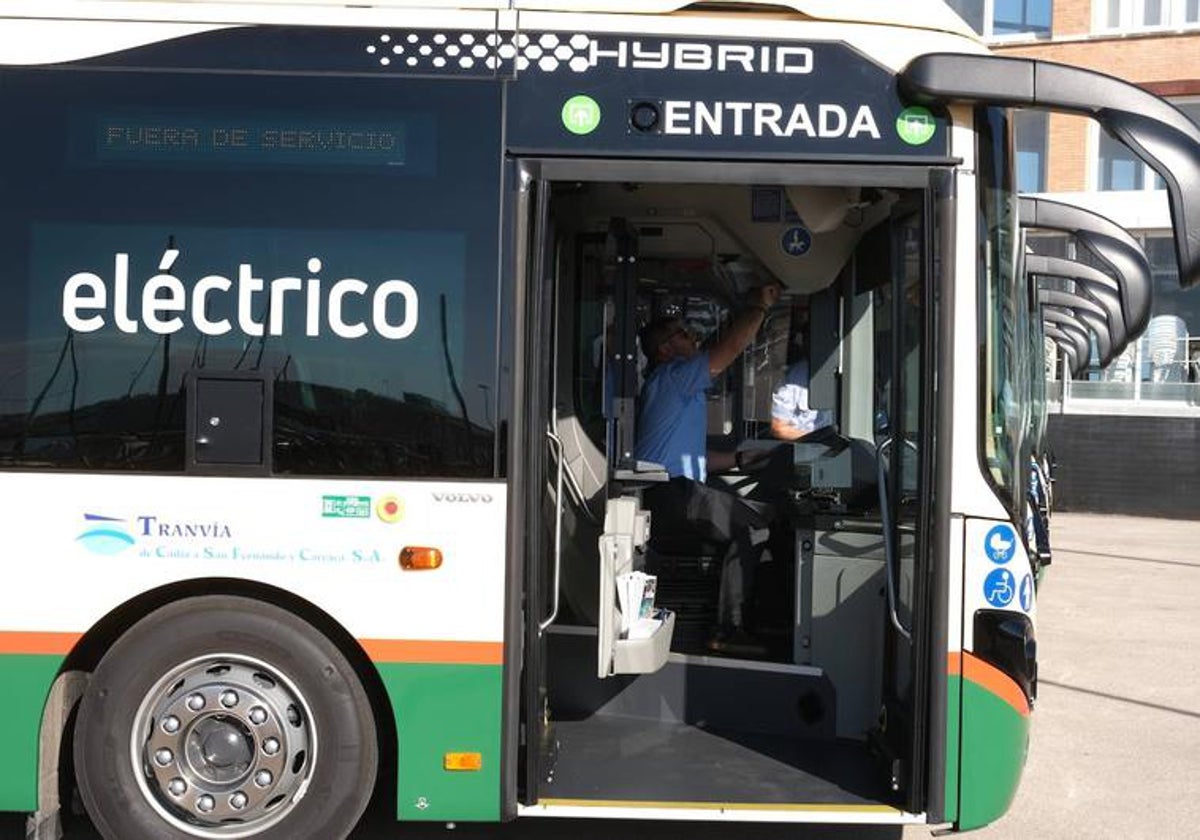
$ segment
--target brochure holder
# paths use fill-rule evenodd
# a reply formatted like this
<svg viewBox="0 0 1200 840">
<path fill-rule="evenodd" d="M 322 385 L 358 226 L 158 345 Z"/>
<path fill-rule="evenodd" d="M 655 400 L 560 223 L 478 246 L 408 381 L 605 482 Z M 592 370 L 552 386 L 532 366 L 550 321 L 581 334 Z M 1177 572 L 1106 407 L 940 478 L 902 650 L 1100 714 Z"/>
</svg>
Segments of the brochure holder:
<svg viewBox="0 0 1200 840">
<path fill-rule="evenodd" d="M 657 672 L 667 662 L 675 623 L 675 613 L 668 610 L 658 610 L 654 617 L 640 620 L 651 622 L 653 626 L 648 629 L 649 637 L 618 639 L 615 644 L 613 663 L 613 673 L 629 674 Z"/>
<path fill-rule="evenodd" d="M 641 509 L 637 497 L 617 497 L 607 501 L 604 532 L 599 539 L 600 548 L 597 676 L 602 679 L 615 674 L 648 673 L 659 670 L 667 661 L 675 620 L 673 612 L 653 607 L 657 579 L 635 568 L 635 561 L 640 561 L 650 531 L 650 514 Z"/>
</svg>

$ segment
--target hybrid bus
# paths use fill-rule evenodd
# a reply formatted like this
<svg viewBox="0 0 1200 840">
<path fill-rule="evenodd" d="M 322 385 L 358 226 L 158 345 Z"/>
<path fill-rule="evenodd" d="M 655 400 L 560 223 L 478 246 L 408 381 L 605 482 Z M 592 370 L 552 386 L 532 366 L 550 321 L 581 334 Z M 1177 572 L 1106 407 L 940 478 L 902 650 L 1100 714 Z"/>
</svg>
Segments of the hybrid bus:
<svg viewBox="0 0 1200 840">
<path fill-rule="evenodd" d="M 1053 502 L 1052 455 L 1048 442 L 1045 385 L 1053 355 L 1061 354 L 1063 377 L 1082 374 L 1092 361 L 1094 341 L 1096 363 L 1104 369 L 1144 332 L 1152 311 L 1152 283 L 1150 263 L 1141 245 L 1125 230 L 1105 217 L 1079 207 L 1032 196 L 1021 196 L 1019 214 L 1024 241 L 1018 254 L 1029 282 L 1030 340 L 1029 351 L 1031 422 L 1027 437 L 1030 454 L 1030 491 L 1027 517 L 1028 545 L 1035 560 L 1035 580 L 1039 580 L 1044 567 L 1051 562 L 1049 520 Z"/>
<path fill-rule="evenodd" d="M 1198 279 L 1198 130 L 1165 102 L 1118 80 L 1054 64 L 993 57 L 941 3 L 496 0 L 371 4 L 13 0 L 0 6 L 0 508 L 5 584 L 0 590 L 0 810 L 29 813 L 30 836 L 52 837 L 77 800 L 104 838 L 331 838 L 348 836 L 376 791 L 399 821 L 449 822 L 575 817 L 982 826 L 1004 814 L 1019 783 L 1037 690 L 1034 571 L 1023 528 L 1030 456 L 1029 287 L 1018 266 L 1019 212 L 1013 187 L 1012 108 L 1062 109 L 1091 115 L 1163 175 L 1171 200 L 1181 279 Z M 705 340 L 720 337 L 748 293 L 766 283 L 785 289 L 753 343 L 706 393 L 708 443 L 735 464 L 708 479 L 759 515 L 750 623 L 762 647 L 732 656 L 708 648 L 727 545 L 650 518 L 641 501 L 666 471 L 636 458 L 640 326 L 668 315 Z M 771 398 L 798 352 L 808 358 L 810 403 L 835 420 L 823 435 L 786 444 L 770 438 Z"/>
</svg>

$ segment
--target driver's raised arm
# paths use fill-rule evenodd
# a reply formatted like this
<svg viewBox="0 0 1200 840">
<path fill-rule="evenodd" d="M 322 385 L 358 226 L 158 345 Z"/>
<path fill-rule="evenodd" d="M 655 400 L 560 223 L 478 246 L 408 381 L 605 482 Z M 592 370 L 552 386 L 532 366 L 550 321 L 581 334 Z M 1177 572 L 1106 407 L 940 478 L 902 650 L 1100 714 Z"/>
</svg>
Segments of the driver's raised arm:
<svg viewBox="0 0 1200 840">
<path fill-rule="evenodd" d="M 738 316 L 725 333 L 708 351 L 710 376 L 715 378 L 730 366 L 755 337 L 767 313 L 780 297 L 781 287 L 777 282 L 756 288 L 753 292 L 749 308 Z"/>
</svg>

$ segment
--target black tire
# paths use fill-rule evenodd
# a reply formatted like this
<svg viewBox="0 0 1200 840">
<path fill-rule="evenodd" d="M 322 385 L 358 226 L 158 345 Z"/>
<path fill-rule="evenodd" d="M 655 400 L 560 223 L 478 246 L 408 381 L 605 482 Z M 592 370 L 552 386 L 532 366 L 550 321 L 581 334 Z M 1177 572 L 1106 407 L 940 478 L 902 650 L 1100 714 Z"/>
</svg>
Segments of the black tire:
<svg viewBox="0 0 1200 840">
<path fill-rule="evenodd" d="M 348 836 L 371 798 L 377 766 L 376 731 L 369 701 L 350 663 L 326 637 L 291 612 L 243 597 L 205 596 L 180 601 L 159 609 L 138 622 L 113 645 L 99 664 L 81 700 L 74 741 L 75 766 L 83 802 L 98 831 L 109 840 L 194 840 L 198 838 L 254 838 L 258 840 L 333 840 Z"/>
</svg>

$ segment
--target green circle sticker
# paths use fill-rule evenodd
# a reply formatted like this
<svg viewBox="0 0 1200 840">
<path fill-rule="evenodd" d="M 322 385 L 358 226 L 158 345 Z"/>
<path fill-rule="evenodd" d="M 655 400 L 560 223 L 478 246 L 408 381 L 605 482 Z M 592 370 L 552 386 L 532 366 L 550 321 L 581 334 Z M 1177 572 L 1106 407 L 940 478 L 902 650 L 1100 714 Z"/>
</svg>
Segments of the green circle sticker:
<svg viewBox="0 0 1200 840">
<path fill-rule="evenodd" d="M 907 144 L 917 146 L 927 143 L 935 134 L 937 127 L 934 117 L 928 109 L 920 106 L 910 106 L 902 111 L 896 119 L 896 130 L 900 138 Z"/>
<path fill-rule="evenodd" d="M 594 99 L 586 95 L 576 95 L 566 101 L 561 112 L 561 117 L 564 127 L 573 134 L 580 135 L 589 134 L 597 128 L 600 122 L 601 116 L 600 106 Z"/>
</svg>

